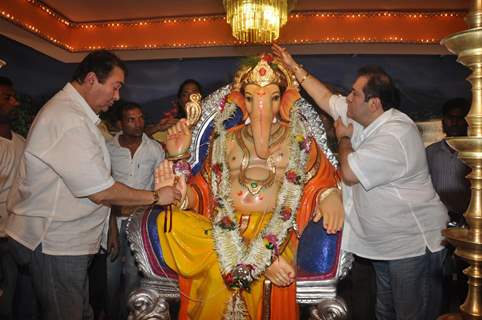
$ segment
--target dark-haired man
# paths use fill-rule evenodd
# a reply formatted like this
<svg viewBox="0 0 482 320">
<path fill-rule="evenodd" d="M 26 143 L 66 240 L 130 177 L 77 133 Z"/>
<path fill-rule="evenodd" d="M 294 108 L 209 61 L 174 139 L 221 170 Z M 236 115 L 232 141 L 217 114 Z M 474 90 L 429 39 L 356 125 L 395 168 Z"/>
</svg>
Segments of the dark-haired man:
<svg viewBox="0 0 482 320">
<path fill-rule="evenodd" d="M 17 273 L 17 268 L 13 259 L 8 249 L 5 228 L 7 220 L 7 210 L 6 205 L 7 201 L 7 197 L 13 183 L 17 167 L 25 145 L 25 141 L 23 137 L 12 131 L 11 124 L 11 119 L 12 111 L 19 106 L 11 79 L 0 77 L 0 319 L 13 319 L 13 302 Z"/>
<path fill-rule="evenodd" d="M 433 184 L 442 201 L 447 208 L 451 221 L 455 225 L 463 226 L 464 222 L 463 215 L 468 206 L 470 199 L 470 183 L 465 177 L 470 172 L 470 168 L 459 159 L 456 151 L 449 146 L 444 139 L 427 147 L 426 149 L 428 162 Z M 443 131 L 447 137 L 455 137 L 466 136 L 468 127 L 467 121 L 465 120 L 470 108 L 469 102 L 464 98 L 454 98 L 445 102 L 442 108 L 442 127 Z"/>
<path fill-rule="evenodd" d="M 78 66 L 71 81 L 40 110 L 30 130 L 25 149 L 20 165 L 26 169 L 24 174 L 18 174 L 8 200 L 9 218 L 6 231 L 11 238 L 10 244 L 19 263 L 27 265 L 33 278 L 34 289 L 40 304 L 42 319 L 84 319 L 92 319 L 93 315 L 88 299 L 88 287 L 87 270 L 93 255 L 98 251 L 103 230 L 106 226 L 111 205 L 132 205 L 168 204 L 180 199 L 180 193 L 174 187 L 167 187 L 154 191 L 136 190 L 112 179 L 110 158 L 104 139 L 96 126 L 99 122 L 98 113 L 107 110 L 119 97 L 126 69 L 122 61 L 112 53 L 103 50 L 89 53 Z"/>
<path fill-rule="evenodd" d="M 349 95 L 345 97 L 334 95 L 321 83 L 300 66 L 284 48 L 274 45 L 273 49 L 293 72 L 302 86 L 321 108 L 336 120 L 336 133 L 339 143 L 339 155 L 341 175 L 344 183 L 343 198 L 346 214 L 343 244 L 344 249 L 357 255 L 372 260 L 376 275 L 377 289 L 376 318 L 380 320 L 389 319 L 416 319 L 425 320 L 434 319 L 440 314 L 442 298 L 442 264 L 447 252 L 442 243 L 443 237 L 441 233 L 448 219 L 447 212 L 436 193 L 431 182 L 422 140 L 415 124 L 409 117 L 396 109 L 399 105 L 399 93 L 391 78 L 380 66 L 368 66 L 360 69 Z"/>
<path fill-rule="evenodd" d="M 147 136 L 144 132 L 144 114 L 140 106 L 134 103 L 126 103 L 117 108 L 118 126 L 121 130 L 107 143 L 112 165 L 112 175 L 115 180 L 133 188 L 145 190 L 153 190 L 154 186 L 153 172 L 164 159 L 164 152 L 160 144 Z M 107 302 L 106 309 L 108 318 L 114 320 L 127 318 L 127 299 L 130 292 L 138 287 L 140 283 L 139 272 L 129 246 L 126 233 L 127 219 L 132 211 L 127 207 L 113 206 L 109 224 L 108 250 L 111 257 L 107 261 Z"/>
<path fill-rule="evenodd" d="M 447 208 L 450 218 L 449 226 L 465 226 L 465 220 L 463 215 L 467 209 L 471 198 L 470 183 L 466 176 L 470 173 L 471 169 L 458 156 L 457 151 L 451 148 L 448 144 L 445 139 L 428 146 L 426 150 L 428 163 L 433 185 L 441 200 Z M 463 303 L 467 292 L 467 278 L 462 271 L 468 266 L 462 259 L 453 254 L 454 248 L 449 245 L 449 256 L 446 262 L 446 279 L 444 288 L 445 312 L 457 312 L 459 305 Z M 469 112 L 470 106 L 469 102 L 464 98 L 460 97 L 447 100 L 442 107 L 442 127 L 443 131 L 447 137 L 458 137 L 467 136 L 468 124 L 465 118 Z"/>
</svg>

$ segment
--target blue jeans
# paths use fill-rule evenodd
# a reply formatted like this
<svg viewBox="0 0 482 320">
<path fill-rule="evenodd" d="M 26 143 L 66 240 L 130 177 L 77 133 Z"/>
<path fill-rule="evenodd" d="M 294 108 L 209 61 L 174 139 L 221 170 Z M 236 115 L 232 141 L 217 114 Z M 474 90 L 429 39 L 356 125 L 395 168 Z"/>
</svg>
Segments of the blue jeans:
<svg viewBox="0 0 482 320">
<path fill-rule="evenodd" d="M 376 273 L 377 291 L 376 316 L 378 320 L 431 320 L 435 319 L 440 315 L 442 307 L 442 289 L 443 277 L 442 266 L 447 253 L 446 249 L 433 253 L 427 250 L 425 254 L 420 256 L 404 259 L 383 261 L 377 260 L 373 261 L 373 265 Z"/>
<path fill-rule="evenodd" d="M 140 273 L 135 263 L 135 259 L 130 249 L 126 233 L 127 219 L 124 219 L 121 223 L 121 227 L 119 231 L 119 240 L 120 244 L 119 253 L 116 259 L 113 262 L 108 256 L 106 261 L 107 269 L 107 304 L 106 309 L 109 319 L 115 320 L 127 318 L 127 301 L 129 294 L 140 286 Z"/>
<path fill-rule="evenodd" d="M 42 253 L 42 246 L 40 245 L 33 251 L 29 249 L 12 239 L 9 239 L 9 246 L 18 264 L 27 266 L 31 274 L 35 293 L 40 305 L 40 311 L 43 320 L 93 320 L 93 313 L 89 303 L 89 298 L 88 275 L 87 271 L 93 255 L 69 256 L 55 256 Z"/>
</svg>

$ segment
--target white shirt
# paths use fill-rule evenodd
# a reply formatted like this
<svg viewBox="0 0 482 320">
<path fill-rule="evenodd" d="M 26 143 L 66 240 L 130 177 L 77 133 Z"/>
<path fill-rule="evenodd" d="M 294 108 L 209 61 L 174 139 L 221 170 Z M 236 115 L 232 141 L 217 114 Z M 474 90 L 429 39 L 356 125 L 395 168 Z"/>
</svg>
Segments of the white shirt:
<svg viewBox="0 0 482 320">
<path fill-rule="evenodd" d="M 164 159 L 164 152 L 161 145 L 157 142 L 150 138 L 144 133 L 142 137 L 142 141 L 133 156 L 128 148 L 122 147 L 119 143 L 119 137 L 123 132 L 119 132 L 106 144 L 110 154 L 112 169 L 112 175 L 115 180 L 135 189 L 148 190 L 153 190 L 154 184 L 154 171 Z M 119 221 L 128 217 L 119 217 Z"/>
<path fill-rule="evenodd" d="M 110 208 L 90 201 L 87 196 L 107 189 L 113 185 L 114 181 L 110 173 L 110 158 L 104 139 L 96 126 L 99 121 L 98 117 L 83 98 L 69 82 L 64 88 L 48 101 L 37 116 L 30 130 L 24 155 L 21 165 L 25 166 L 26 174 L 18 175 L 8 200 L 9 219 L 6 230 L 7 234 L 20 243 L 33 250 L 41 243 L 43 253 L 54 255 L 77 255 L 94 254 L 98 251 L 102 232 L 108 218 Z"/>
<path fill-rule="evenodd" d="M 7 211 L 7 197 L 13 183 L 17 168 L 25 146 L 25 139 L 21 136 L 11 131 L 12 135 L 12 140 L 0 137 L 0 237 L 6 237 L 5 228 L 8 216 Z"/>
<path fill-rule="evenodd" d="M 152 190 L 154 185 L 154 171 L 164 159 L 164 152 L 161 145 L 157 142 L 150 138 L 145 134 L 142 135 L 142 141 L 133 156 L 129 149 L 121 146 L 119 142 L 119 138 L 122 133 L 121 131 L 114 136 L 112 140 L 107 142 L 107 147 L 111 158 L 112 174 L 113 178 L 117 181 L 125 184 L 133 188 L 145 190 Z"/>
<path fill-rule="evenodd" d="M 423 142 L 415 124 L 409 117 L 395 109 L 387 110 L 366 128 L 346 117 L 347 105 L 345 97 L 332 96 L 330 100 L 330 112 L 334 120 L 341 116 L 343 121 L 354 125 L 354 132 L 351 140 L 354 151 L 348 155 L 348 163 L 351 169 L 360 182 L 350 187 L 343 185 L 343 198 L 346 214 L 343 248 L 360 256 L 380 260 L 392 260 L 419 256 L 425 253 L 427 247 L 432 253 L 443 249 L 441 232 L 445 227 L 448 220 L 447 210 L 440 200 L 433 187 L 430 177 Z"/>
</svg>

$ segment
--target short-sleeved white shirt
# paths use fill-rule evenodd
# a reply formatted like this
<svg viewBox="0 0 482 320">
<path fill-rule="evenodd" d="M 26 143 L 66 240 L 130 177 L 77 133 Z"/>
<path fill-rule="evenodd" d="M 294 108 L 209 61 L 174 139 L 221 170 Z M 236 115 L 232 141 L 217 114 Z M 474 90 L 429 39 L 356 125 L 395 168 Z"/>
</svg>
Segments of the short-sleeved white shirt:
<svg viewBox="0 0 482 320">
<path fill-rule="evenodd" d="M 18 174 L 8 200 L 9 219 L 6 230 L 9 236 L 32 250 L 42 243 L 42 252 L 53 255 L 74 255 L 95 254 L 99 248 L 102 231 L 108 218 L 110 208 L 90 201 L 87 196 L 105 190 L 114 184 L 111 171 L 109 154 L 102 135 L 96 126 L 99 121 L 98 117 L 83 98 L 69 82 L 63 89 L 59 92 L 41 109 L 34 122 L 28 136 L 24 155 L 20 165 L 25 167 L 25 174 Z"/>
<path fill-rule="evenodd" d="M 143 134 L 141 143 L 133 156 L 128 148 L 122 147 L 119 143 L 119 137 L 123 132 L 119 132 L 111 140 L 106 143 L 110 154 L 112 169 L 112 175 L 115 180 L 135 189 L 148 190 L 153 190 L 154 184 L 154 171 L 164 159 L 164 151 L 159 143 Z M 119 217 L 119 221 L 128 217 Z"/>
<path fill-rule="evenodd" d="M 333 95 L 330 99 L 330 112 L 334 120 L 342 116 L 343 122 L 354 124 L 354 132 L 351 140 L 354 151 L 348 157 L 348 163 L 351 169 L 360 182 L 350 187 L 343 184 L 343 198 L 346 214 L 346 219 L 343 243 L 343 249 L 366 258 L 382 260 L 392 260 L 424 255 L 426 248 L 433 252 L 443 249 L 441 232 L 445 227 L 448 220 L 447 210 L 440 200 L 433 187 L 429 173 L 424 146 L 416 125 L 408 116 L 395 109 L 388 110 L 365 128 L 347 117 L 347 105 L 345 97 Z"/>
<path fill-rule="evenodd" d="M 5 228 L 8 216 L 7 211 L 7 197 L 13 183 L 16 173 L 17 168 L 24 150 L 25 144 L 25 139 L 21 136 L 13 132 L 12 133 L 12 139 L 7 139 L 0 136 L 0 237 L 6 237 Z"/>
</svg>

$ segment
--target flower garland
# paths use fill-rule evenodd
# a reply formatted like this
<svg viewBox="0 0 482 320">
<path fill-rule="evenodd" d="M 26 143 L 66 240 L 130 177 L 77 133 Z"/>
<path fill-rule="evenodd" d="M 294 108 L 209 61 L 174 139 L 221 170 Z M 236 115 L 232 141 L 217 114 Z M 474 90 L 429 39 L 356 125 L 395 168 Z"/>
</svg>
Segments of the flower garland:
<svg viewBox="0 0 482 320">
<path fill-rule="evenodd" d="M 249 292 L 251 283 L 262 275 L 266 269 L 280 253 L 279 249 L 287 236 L 288 230 L 292 228 L 296 229 L 296 214 L 306 179 L 304 169 L 308 156 L 311 139 L 306 138 L 306 132 L 299 115 L 296 107 L 291 108 L 291 119 L 288 136 L 290 140 L 290 149 L 289 160 L 278 195 L 276 205 L 270 221 L 248 247 L 243 241 L 232 205 L 230 171 L 226 159 L 226 143 L 227 131 L 224 126 L 224 122 L 234 115 L 237 108 L 235 104 L 228 101 L 224 101 L 215 120 L 215 129 L 218 136 L 214 141 L 212 152 L 212 165 L 211 188 L 215 203 L 216 212 L 213 218 L 213 235 L 221 271 L 225 282 L 231 289 L 237 289 L 229 301 L 235 311 L 227 311 L 226 316 L 241 317 L 247 313 L 245 304 L 240 295 L 241 289 Z"/>
</svg>

